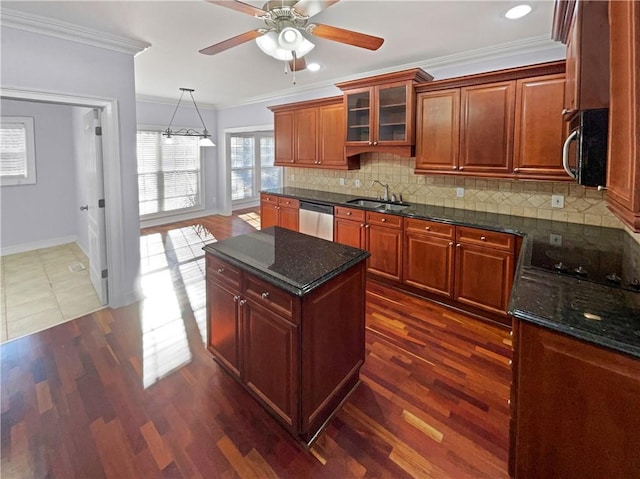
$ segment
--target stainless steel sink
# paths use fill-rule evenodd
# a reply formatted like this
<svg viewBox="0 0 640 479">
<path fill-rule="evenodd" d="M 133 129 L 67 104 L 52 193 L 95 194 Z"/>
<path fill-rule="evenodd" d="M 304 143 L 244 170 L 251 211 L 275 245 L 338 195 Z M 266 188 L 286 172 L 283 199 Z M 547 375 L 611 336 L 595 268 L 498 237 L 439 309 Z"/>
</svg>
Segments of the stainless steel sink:
<svg viewBox="0 0 640 479">
<path fill-rule="evenodd" d="M 367 208 L 376 209 L 382 208 L 384 205 L 383 203 L 372 200 L 364 199 L 354 199 L 356 200 L 352 200 L 348 201 L 348 203 L 353 204 Z"/>
<path fill-rule="evenodd" d="M 411 206 L 405 203 L 389 203 L 362 198 L 358 199 L 350 200 L 348 203 L 360 206 L 365 208 L 377 210 L 382 211 L 400 211 Z"/>
</svg>

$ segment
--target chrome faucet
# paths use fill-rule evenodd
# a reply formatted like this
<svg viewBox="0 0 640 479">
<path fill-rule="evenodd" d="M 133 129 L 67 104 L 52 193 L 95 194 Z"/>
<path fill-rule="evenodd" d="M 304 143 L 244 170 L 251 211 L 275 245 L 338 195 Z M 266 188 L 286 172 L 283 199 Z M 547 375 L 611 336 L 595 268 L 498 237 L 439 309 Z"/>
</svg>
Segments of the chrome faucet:
<svg viewBox="0 0 640 479">
<path fill-rule="evenodd" d="M 383 200 L 385 201 L 389 201 L 389 186 L 388 184 L 384 184 L 378 180 L 377 179 L 373 181 L 371 185 L 372 186 L 376 183 L 380 184 L 384 189 Z"/>
</svg>

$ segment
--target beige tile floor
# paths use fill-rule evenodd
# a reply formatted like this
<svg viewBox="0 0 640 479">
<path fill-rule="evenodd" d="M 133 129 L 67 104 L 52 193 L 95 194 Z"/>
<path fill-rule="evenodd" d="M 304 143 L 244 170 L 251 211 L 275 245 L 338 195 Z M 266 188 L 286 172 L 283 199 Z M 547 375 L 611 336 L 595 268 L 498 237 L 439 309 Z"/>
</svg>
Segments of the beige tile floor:
<svg viewBox="0 0 640 479">
<path fill-rule="evenodd" d="M 2 342 L 45 329 L 55 325 L 102 308 L 101 304 L 89 278 L 89 260 L 75 242 L 68 244 L 0 257 L 0 320 L 0 341 Z M 84 264 L 85 269 L 71 272 L 70 265 Z"/>
</svg>

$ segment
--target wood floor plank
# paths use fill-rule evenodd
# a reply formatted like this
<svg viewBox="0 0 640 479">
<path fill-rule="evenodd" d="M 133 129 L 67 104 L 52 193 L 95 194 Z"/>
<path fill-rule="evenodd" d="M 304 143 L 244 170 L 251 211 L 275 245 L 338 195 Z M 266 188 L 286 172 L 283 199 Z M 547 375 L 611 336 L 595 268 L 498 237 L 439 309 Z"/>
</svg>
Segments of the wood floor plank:
<svg viewBox="0 0 640 479">
<path fill-rule="evenodd" d="M 309 451 L 300 445 L 250 396 L 213 361 L 203 342 L 204 273 L 202 244 L 255 230 L 257 209 L 249 209 L 230 216 L 214 216 L 141 230 L 143 248 L 157 256 L 143 258 L 143 266 L 173 284 L 165 295 L 152 295 L 142 302 L 115 309 L 107 308 L 50 329 L 0 345 L 0 465 L 3 477 L 25 479 L 120 479 L 137 478 L 192 479 L 242 477 L 332 479 L 372 478 L 507 479 L 511 342 L 508 331 L 370 280 L 367 287 L 365 363 L 361 370 L 361 383 Z M 173 347 L 161 348 L 162 341 L 150 341 L 149 332 L 156 333 L 168 324 L 181 334 L 162 336 Z M 171 295 L 175 313 L 168 317 L 166 305 L 157 302 Z"/>
</svg>

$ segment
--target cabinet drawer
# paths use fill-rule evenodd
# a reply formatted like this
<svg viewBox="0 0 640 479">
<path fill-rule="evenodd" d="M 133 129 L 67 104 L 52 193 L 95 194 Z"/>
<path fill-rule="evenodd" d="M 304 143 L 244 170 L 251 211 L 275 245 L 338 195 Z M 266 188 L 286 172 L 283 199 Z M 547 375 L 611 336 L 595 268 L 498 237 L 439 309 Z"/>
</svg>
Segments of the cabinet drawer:
<svg viewBox="0 0 640 479">
<path fill-rule="evenodd" d="M 282 207 L 295 208 L 299 208 L 299 200 L 290 198 L 282 197 L 281 196 L 278 200 L 278 205 Z"/>
<path fill-rule="evenodd" d="M 239 290 L 240 284 L 240 270 L 226 262 L 221 260 L 210 254 L 207 254 L 206 258 L 207 264 L 207 277 L 213 280 L 222 280 L 230 285 L 234 286 Z"/>
<path fill-rule="evenodd" d="M 456 241 L 464 243 L 481 245 L 506 251 L 514 251 L 515 239 L 514 235 L 485 230 L 474 228 L 458 226 L 456 229 Z"/>
<path fill-rule="evenodd" d="M 334 209 L 334 216 L 340 218 L 363 222 L 365 221 L 365 211 L 361 210 L 342 207 L 336 206 Z"/>
<path fill-rule="evenodd" d="M 455 226 L 447 224 L 431 221 L 407 218 L 405 227 L 407 232 L 426 233 L 444 238 L 453 239 L 454 237 Z"/>
<path fill-rule="evenodd" d="M 293 300 L 293 296 L 282 290 L 251 275 L 245 275 L 244 296 L 252 300 L 257 303 L 267 307 L 277 313 L 288 318 L 292 318 Z"/>
<path fill-rule="evenodd" d="M 278 205 L 278 201 L 279 197 L 274 195 L 262 194 L 261 195 L 261 201 L 262 203 L 266 203 L 274 205 Z"/>
<path fill-rule="evenodd" d="M 392 215 L 381 213 L 371 212 L 367 212 L 367 223 L 373 225 L 377 225 L 384 226 L 392 228 L 402 228 L 403 222 L 402 224 L 403 218 L 400 216 Z"/>
</svg>

